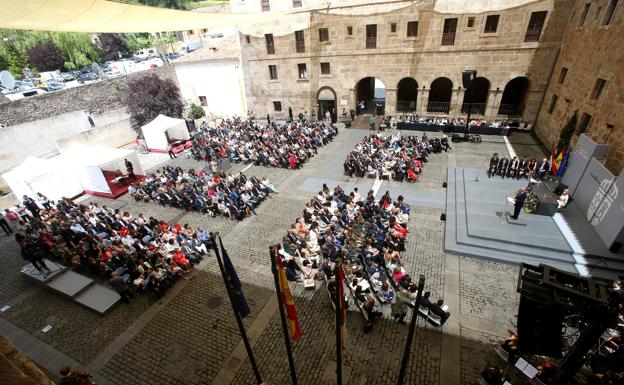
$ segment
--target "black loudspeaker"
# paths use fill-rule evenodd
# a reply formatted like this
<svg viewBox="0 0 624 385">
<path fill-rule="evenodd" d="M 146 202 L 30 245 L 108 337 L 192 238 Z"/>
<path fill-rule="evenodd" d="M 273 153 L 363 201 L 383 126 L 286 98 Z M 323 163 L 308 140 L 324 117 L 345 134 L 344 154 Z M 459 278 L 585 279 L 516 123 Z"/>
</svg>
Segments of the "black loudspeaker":
<svg viewBox="0 0 624 385">
<path fill-rule="evenodd" d="M 466 70 L 462 72 L 462 83 L 464 88 L 467 89 L 471 89 L 473 85 L 474 80 L 476 77 L 476 71 L 474 70 Z"/>
<path fill-rule="evenodd" d="M 447 220 L 446 219 L 446 217 L 445 213 L 442 213 L 440 216 L 440 220 L 443 221 Z"/>
<path fill-rule="evenodd" d="M 523 294 L 520 299 L 517 327 L 519 347 L 523 353 L 527 353 L 557 357 L 561 357 L 562 353 L 562 344 L 561 333 L 563 320 L 563 316 L 559 305 L 543 301 Z"/>
<path fill-rule="evenodd" d="M 614 242 L 609 249 L 610 252 L 613 253 L 618 253 L 622 246 L 622 243 L 618 242 Z"/>
<path fill-rule="evenodd" d="M 443 188 L 447 188 L 447 182 L 443 182 L 442 186 Z"/>
</svg>

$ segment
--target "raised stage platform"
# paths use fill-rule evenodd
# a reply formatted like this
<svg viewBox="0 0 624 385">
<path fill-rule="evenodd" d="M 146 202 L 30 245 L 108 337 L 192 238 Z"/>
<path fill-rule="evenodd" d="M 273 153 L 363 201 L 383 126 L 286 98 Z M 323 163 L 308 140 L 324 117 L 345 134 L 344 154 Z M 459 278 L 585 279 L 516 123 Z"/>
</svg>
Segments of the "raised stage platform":
<svg viewBox="0 0 624 385">
<path fill-rule="evenodd" d="M 36 269 L 30 264 L 25 265 L 21 271 L 22 275 L 28 280 L 39 285 L 46 287 L 55 292 L 71 299 L 87 307 L 100 313 L 104 313 L 114 305 L 120 298 L 119 294 L 109 288 L 94 282 L 94 280 L 70 270 L 66 267 L 49 260 L 45 259 L 45 263 L 52 272 L 45 277 Z"/>
<path fill-rule="evenodd" d="M 613 279 L 624 273 L 624 256 L 612 254 L 603 246 L 593 240 L 597 237 L 588 223 L 584 227 L 582 223 L 583 218 L 575 213 L 576 208 L 571 205 L 554 217 L 521 213 L 517 221 L 507 220 L 505 213 L 513 213 L 513 206 L 506 201 L 506 196 L 513 196 L 518 189 L 528 184 L 526 180 L 503 179 L 499 177 L 488 178 L 485 170 L 450 167 L 448 172 L 446 211 L 445 250 L 455 254 L 484 258 L 511 263 L 545 264 L 568 271 L 588 275 L 599 276 Z M 588 240 L 592 240 L 590 245 L 582 247 Z"/>
</svg>

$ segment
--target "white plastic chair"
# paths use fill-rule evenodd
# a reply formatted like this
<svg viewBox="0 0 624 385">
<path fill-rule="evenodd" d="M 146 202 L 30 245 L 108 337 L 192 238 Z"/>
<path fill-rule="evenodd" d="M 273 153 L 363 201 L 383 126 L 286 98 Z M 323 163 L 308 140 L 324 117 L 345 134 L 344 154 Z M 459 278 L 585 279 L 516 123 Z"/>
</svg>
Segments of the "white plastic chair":
<svg viewBox="0 0 624 385">
<path fill-rule="evenodd" d="M 417 310 L 417 314 L 425 321 L 425 325 L 426 325 L 426 321 L 429 315 L 429 308 L 425 306 L 421 305 L 420 305 Z M 418 318 L 417 321 L 419 321 Z"/>
<path fill-rule="evenodd" d="M 427 317 L 427 322 L 433 326 L 434 326 L 437 331 L 438 327 L 441 331 L 442 327 L 442 322 L 441 317 L 429 312 L 428 316 Z"/>
</svg>

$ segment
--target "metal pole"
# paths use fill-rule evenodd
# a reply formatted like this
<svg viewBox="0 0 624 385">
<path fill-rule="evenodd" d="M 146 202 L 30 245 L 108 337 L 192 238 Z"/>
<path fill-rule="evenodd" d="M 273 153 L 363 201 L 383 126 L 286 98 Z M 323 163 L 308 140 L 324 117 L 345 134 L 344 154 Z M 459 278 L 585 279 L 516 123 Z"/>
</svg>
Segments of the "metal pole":
<svg viewBox="0 0 624 385">
<path fill-rule="evenodd" d="M 469 127 L 470 117 L 472 105 L 472 90 L 474 85 L 472 83 L 470 87 L 470 88 L 467 89 L 468 93 L 468 108 L 466 125 L 465 138 L 467 141 L 469 131 Z"/>
<path fill-rule="evenodd" d="M 424 286 L 425 279 L 424 275 L 420 275 L 419 278 L 417 290 L 417 295 L 414 308 L 413 308 L 411 321 L 410 322 L 410 327 L 405 347 L 398 379 L 397 385 L 403 385 L 412 343 L 413 338 L 415 329 L 416 322 L 418 315 L 418 308 L 420 304 L 422 293 Z"/>
<path fill-rule="evenodd" d="M 275 246 L 270 246 L 270 253 L 272 268 L 276 290 L 277 299 L 278 301 L 283 333 L 289 364 L 292 384 L 297 385 L 297 380 L 295 366 L 291 348 L 289 334 L 286 319 L 284 312 L 284 305 L 282 301 L 281 289 L 278 276 L 279 272 L 277 266 L 277 260 L 278 256 L 276 251 Z"/>
<path fill-rule="evenodd" d="M 218 232 L 214 233 L 210 233 L 214 251 L 217 259 L 224 283 L 238 326 L 244 345 L 258 385 L 262 384 L 263 382 L 250 346 L 240 315 L 236 309 L 235 302 L 233 295 L 231 292 L 225 273 L 225 271 L 221 256 L 216 243 L 216 236 L 218 236 Z"/>
<path fill-rule="evenodd" d="M 337 385 L 342 385 L 342 345 L 341 330 L 342 320 L 342 302 L 344 295 L 340 290 L 341 284 L 341 276 L 340 274 L 341 264 L 340 260 L 337 259 L 335 269 L 336 295 L 335 301 L 336 307 L 336 325 L 335 329 L 336 333 L 336 367 Z"/>
</svg>

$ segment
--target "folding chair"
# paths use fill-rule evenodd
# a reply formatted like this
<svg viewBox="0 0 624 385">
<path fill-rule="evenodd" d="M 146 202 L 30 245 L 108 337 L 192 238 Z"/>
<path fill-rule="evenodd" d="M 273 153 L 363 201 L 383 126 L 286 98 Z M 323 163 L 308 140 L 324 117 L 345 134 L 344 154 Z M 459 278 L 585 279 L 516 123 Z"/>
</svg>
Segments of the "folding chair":
<svg viewBox="0 0 624 385">
<path fill-rule="evenodd" d="M 421 317 L 425 322 L 425 327 L 426 325 L 426 321 L 428 317 L 429 313 L 429 308 L 425 306 L 421 305 L 419 305 L 419 306 L 417 309 L 417 315 Z M 419 322 L 419 319 L 417 319 L 417 322 Z"/>
<path fill-rule="evenodd" d="M 434 314 L 430 312 L 427 317 L 427 322 L 433 326 L 437 331 L 438 327 L 441 331 L 442 329 L 442 322 L 441 317 Z"/>
<path fill-rule="evenodd" d="M 506 363 L 508 361 L 509 357 L 509 353 L 503 349 L 501 345 L 499 344 L 497 344 L 495 350 L 495 351 L 499 357 L 500 356 Z"/>
</svg>

